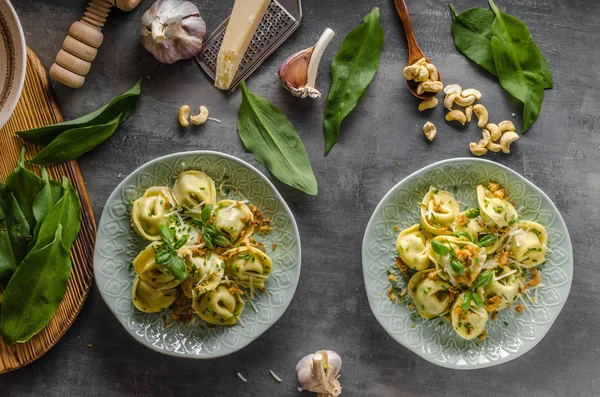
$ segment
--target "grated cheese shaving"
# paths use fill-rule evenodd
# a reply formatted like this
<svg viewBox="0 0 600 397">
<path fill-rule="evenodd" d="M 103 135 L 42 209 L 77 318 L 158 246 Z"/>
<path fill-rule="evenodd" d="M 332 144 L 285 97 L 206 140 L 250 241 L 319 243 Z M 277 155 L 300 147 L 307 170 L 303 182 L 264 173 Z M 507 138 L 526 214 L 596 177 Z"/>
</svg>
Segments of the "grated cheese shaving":
<svg viewBox="0 0 600 397">
<path fill-rule="evenodd" d="M 494 281 L 497 281 L 506 277 L 510 276 L 512 274 L 517 273 L 517 269 L 513 269 L 513 270 L 498 277 L 494 277 Z"/>
<path fill-rule="evenodd" d="M 269 370 L 270 373 L 274 379 L 278 382 L 282 382 L 282 379 L 278 376 L 271 370 Z"/>
<path fill-rule="evenodd" d="M 222 121 L 216 118 L 211 117 L 207 117 L 207 120 L 210 120 L 218 123 L 222 123 Z"/>
<path fill-rule="evenodd" d="M 240 373 L 238 371 L 237 376 L 245 383 L 247 383 L 247 379 Z"/>
</svg>

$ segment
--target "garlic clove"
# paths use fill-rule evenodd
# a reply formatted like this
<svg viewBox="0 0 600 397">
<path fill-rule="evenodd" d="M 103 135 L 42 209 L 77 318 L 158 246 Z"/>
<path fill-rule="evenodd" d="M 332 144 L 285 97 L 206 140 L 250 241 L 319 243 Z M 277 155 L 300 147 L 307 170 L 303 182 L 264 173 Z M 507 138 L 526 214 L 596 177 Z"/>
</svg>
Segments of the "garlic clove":
<svg viewBox="0 0 600 397">
<path fill-rule="evenodd" d="M 315 45 L 306 49 L 300 51 L 292 55 L 282 62 L 278 70 L 278 76 L 283 86 L 293 95 L 297 97 L 304 98 L 309 97 L 314 99 L 320 97 L 321 93 L 315 88 L 318 71 L 318 67 L 323 54 L 330 41 L 331 41 L 335 34 L 332 29 L 326 28 Z"/>
</svg>

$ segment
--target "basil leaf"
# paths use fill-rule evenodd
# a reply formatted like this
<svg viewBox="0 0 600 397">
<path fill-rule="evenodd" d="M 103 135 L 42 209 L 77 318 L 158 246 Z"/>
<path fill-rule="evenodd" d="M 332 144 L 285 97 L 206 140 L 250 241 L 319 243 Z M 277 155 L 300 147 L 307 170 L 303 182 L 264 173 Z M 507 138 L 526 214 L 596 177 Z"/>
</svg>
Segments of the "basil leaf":
<svg viewBox="0 0 600 397">
<path fill-rule="evenodd" d="M 267 100 L 249 91 L 243 80 L 241 84 L 242 94 L 242 102 L 239 109 L 237 126 L 240 138 L 248 151 L 252 153 L 256 160 L 267 167 L 272 174 L 282 182 L 311 195 L 317 195 L 317 182 L 312 169 L 308 155 L 304 146 L 294 127 L 283 113 Z"/>
<path fill-rule="evenodd" d="M 468 232 L 464 231 L 458 231 L 454 233 L 455 238 L 456 237 L 463 237 L 470 241 L 472 241 L 471 235 Z"/>
<path fill-rule="evenodd" d="M 69 257 L 69 250 L 63 243 L 62 237 L 65 233 L 66 226 L 59 224 L 54 229 L 53 237 L 48 244 L 29 253 L 16 270 L 10 282 L 3 293 L 0 318 L 0 332 L 5 343 L 25 342 L 45 327 L 52 318 L 65 294 L 69 277 L 71 272 L 71 263 Z"/>
<path fill-rule="evenodd" d="M 164 242 L 170 247 L 174 244 L 175 240 L 175 230 L 167 225 L 160 225 L 159 228 L 159 233 Z"/>
<path fill-rule="evenodd" d="M 492 0 L 489 0 L 490 5 L 496 16 L 491 28 L 492 49 L 498 80 L 502 86 L 509 94 L 523 103 L 523 132 L 527 131 L 536 120 L 540 112 L 543 98 L 543 78 L 541 74 L 542 65 L 537 50 L 527 26 L 518 19 L 499 10 Z"/>
<path fill-rule="evenodd" d="M 472 299 L 475 303 L 476 305 L 480 307 L 484 305 L 484 303 L 483 299 L 478 293 L 472 292 L 471 295 Z"/>
<path fill-rule="evenodd" d="M 204 242 L 207 248 L 212 250 L 214 248 L 211 237 L 207 231 L 206 232 L 206 228 L 202 233 Z"/>
<path fill-rule="evenodd" d="M 497 240 L 498 240 L 496 235 L 485 235 L 478 241 L 477 245 L 481 247 L 485 247 L 493 244 L 497 242 Z"/>
<path fill-rule="evenodd" d="M 9 281 L 18 265 L 25 256 L 27 252 L 27 248 L 30 238 L 30 227 L 15 198 L 10 190 L 0 183 L 0 285 L 6 287 Z"/>
<path fill-rule="evenodd" d="M 480 211 L 479 208 L 474 208 L 469 210 L 465 213 L 466 217 L 470 219 L 478 217 L 480 215 Z"/>
<path fill-rule="evenodd" d="M 324 122 L 325 148 L 325 156 L 338 140 L 342 122 L 355 107 L 373 78 L 378 68 L 384 40 L 384 32 L 379 22 L 379 8 L 375 7 L 371 12 L 364 17 L 364 22 L 346 35 L 338 52 L 333 59 L 330 71 L 332 81 L 325 112 Z"/>
<path fill-rule="evenodd" d="M 105 124 L 95 125 L 75 128 L 65 131 L 53 140 L 32 159 L 31 158 L 30 163 L 41 165 L 50 165 L 70 161 L 91 150 L 112 136 L 119 124 L 119 116 Z"/>
<path fill-rule="evenodd" d="M 452 259 L 450 263 L 451 265 L 451 267 L 454 273 L 458 275 L 463 275 L 465 271 L 464 269 L 464 265 L 457 259 Z"/>
<path fill-rule="evenodd" d="M 95 126 L 108 123 L 118 117 L 120 123 L 124 122 L 136 109 L 141 90 L 141 78 L 137 83 L 130 89 L 121 95 L 112 99 L 108 104 L 92 112 L 77 119 L 44 127 L 33 129 L 26 131 L 20 131 L 16 134 L 26 141 L 43 146 L 47 145 L 58 136 L 68 130 L 85 127 Z"/>
<path fill-rule="evenodd" d="M 431 241 L 431 245 L 433 249 L 438 255 L 442 255 L 443 256 L 449 254 L 452 250 L 451 248 L 440 242 L 435 239 Z"/>
<path fill-rule="evenodd" d="M 33 234 L 33 238 L 29 244 L 31 249 L 35 245 L 35 241 L 38 235 L 42 222 L 51 209 L 60 199 L 62 197 L 63 191 L 61 184 L 56 181 L 50 179 L 47 171 L 44 166 L 42 169 L 42 178 L 45 183 L 45 185 L 35 198 L 33 202 L 32 209 L 36 222 Z"/>
<path fill-rule="evenodd" d="M 220 233 L 216 233 L 213 237 L 212 235 L 212 240 L 214 243 L 215 244 L 224 247 L 228 246 L 232 243 L 230 241 L 224 234 Z"/>
<path fill-rule="evenodd" d="M 203 208 L 201 212 L 201 219 L 203 223 L 207 223 L 209 220 L 212 213 L 213 207 L 213 205 L 211 204 L 206 204 Z"/>
<path fill-rule="evenodd" d="M 176 250 L 180 249 L 187 241 L 189 237 L 188 235 L 184 235 L 174 244 L 173 249 Z"/>
<path fill-rule="evenodd" d="M 468 291 L 464 293 L 464 296 L 463 301 L 462 301 L 460 306 L 462 310 L 467 310 L 470 308 L 471 300 L 471 293 L 472 292 Z"/>
<path fill-rule="evenodd" d="M 177 280 L 182 281 L 186 279 L 188 274 L 186 262 L 180 257 L 173 253 L 170 258 L 169 264 L 173 275 Z"/>
<path fill-rule="evenodd" d="M 158 264 L 165 265 L 169 263 L 172 253 L 167 249 L 163 249 L 165 250 L 155 250 L 155 262 Z"/>
<path fill-rule="evenodd" d="M 475 288 L 485 287 L 489 285 L 491 282 L 493 278 L 493 271 L 491 270 L 487 270 L 478 275 L 476 279 L 474 284 Z"/>
<path fill-rule="evenodd" d="M 26 149 L 23 145 L 20 155 L 17 166 L 7 177 L 5 182 L 7 186 L 12 192 L 28 222 L 30 229 L 33 229 L 36 223 L 32 208 L 34 199 L 43 188 L 44 186 L 44 181 L 36 174 L 30 171 L 25 168 L 25 153 Z"/>
<path fill-rule="evenodd" d="M 492 10 L 480 8 L 472 8 L 457 14 L 454 5 L 451 3 L 450 8 L 453 20 L 451 30 L 455 45 L 464 55 L 493 75 L 496 75 L 495 65 L 491 47 L 491 28 L 496 15 Z"/>
</svg>

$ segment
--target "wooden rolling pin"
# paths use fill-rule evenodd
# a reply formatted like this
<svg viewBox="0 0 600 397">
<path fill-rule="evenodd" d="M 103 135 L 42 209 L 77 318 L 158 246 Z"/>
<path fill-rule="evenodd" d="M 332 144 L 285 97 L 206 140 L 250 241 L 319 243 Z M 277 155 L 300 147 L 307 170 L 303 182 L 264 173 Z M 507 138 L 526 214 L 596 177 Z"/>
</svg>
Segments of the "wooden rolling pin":
<svg viewBox="0 0 600 397">
<path fill-rule="evenodd" d="M 56 57 L 55 62 L 50 69 L 50 74 L 54 80 L 72 88 L 78 88 L 82 86 L 91 66 L 91 62 L 95 59 L 97 51 L 103 40 L 102 28 L 113 5 L 126 12 L 136 7 L 142 0 L 91 0 L 81 20 L 73 23 L 70 28 L 69 33 Z"/>
</svg>

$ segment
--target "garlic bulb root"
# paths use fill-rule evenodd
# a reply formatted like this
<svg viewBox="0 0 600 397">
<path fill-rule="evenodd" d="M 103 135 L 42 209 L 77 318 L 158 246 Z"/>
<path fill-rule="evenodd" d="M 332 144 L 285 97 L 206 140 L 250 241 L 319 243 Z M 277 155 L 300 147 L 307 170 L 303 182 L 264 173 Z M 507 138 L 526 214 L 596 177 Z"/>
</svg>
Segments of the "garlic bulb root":
<svg viewBox="0 0 600 397">
<path fill-rule="evenodd" d="M 306 49 L 300 51 L 292 55 L 282 62 L 278 70 L 278 75 L 283 86 L 293 95 L 297 97 L 304 98 L 309 97 L 314 99 L 318 98 L 322 95 L 315 87 L 319 63 L 326 48 L 336 33 L 329 28 L 326 28 L 315 45 Z"/>
<path fill-rule="evenodd" d="M 297 390 L 301 391 L 305 390 L 317 393 L 317 397 L 336 397 L 341 394 L 342 388 L 338 380 L 342 364 L 341 357 L 333 351 L 327 350 L 320 350 L 313 354 L 310 354 L 302 358 L 297 364 L 296 369 L 300 386 Z"/>
</svg>

